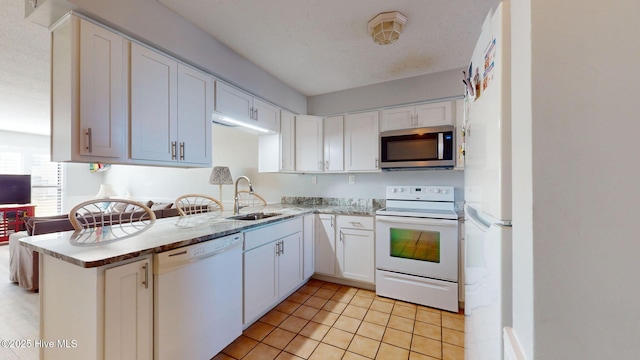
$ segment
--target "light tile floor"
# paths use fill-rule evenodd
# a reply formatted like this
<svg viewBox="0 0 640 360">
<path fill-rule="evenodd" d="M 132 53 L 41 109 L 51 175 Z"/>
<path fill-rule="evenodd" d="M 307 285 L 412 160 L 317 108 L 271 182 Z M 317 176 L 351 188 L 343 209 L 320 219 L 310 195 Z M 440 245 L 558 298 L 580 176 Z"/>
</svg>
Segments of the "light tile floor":
<svg viewBox="0 0 640 360">
<path fill-rule="evenodd" d="M 464 360 L 464 318 L 462 314 L 458 314 L 376 296 L 375 292 L 312 279 L 272 310 L 244 331 L 240 337 L 212 359 L 216 360 L 239 359 L 247 360 L 260 359 L 268 360 L 297 359 L 324 360 L 337 359 L 354 360 L 358 359 L 425 360 L 439 359 L 452 360 Z"/>
</svg>

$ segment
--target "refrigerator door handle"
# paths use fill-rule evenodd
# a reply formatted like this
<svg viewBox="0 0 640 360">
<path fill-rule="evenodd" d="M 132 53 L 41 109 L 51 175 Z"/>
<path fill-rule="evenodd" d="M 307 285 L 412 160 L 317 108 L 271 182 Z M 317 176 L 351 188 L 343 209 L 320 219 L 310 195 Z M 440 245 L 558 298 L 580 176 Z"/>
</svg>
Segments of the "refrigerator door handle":
<svg viewBox="0 0 640 360">
<path fill-rule="evenodd" d="M 488 224 L 483 221 L 477 215 L 477 211 L 472 208 L 466 204 L 464 206 L 465 217 L 465 221 L 469 221 L 470 222 L 482 230 L 483 232 L 487 232 L 490 226 L 490 224 Z"/>
</svg>

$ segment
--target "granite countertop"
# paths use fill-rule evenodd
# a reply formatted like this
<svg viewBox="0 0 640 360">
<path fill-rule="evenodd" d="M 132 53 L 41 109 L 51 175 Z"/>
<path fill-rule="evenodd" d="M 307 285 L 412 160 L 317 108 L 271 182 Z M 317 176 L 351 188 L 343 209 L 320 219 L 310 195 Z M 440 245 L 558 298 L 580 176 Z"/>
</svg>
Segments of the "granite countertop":
<svg viewBox="0 0 640 360">
<path fill-rule="evenodd" d="M 92 229 L 78 232 L 70 231 L 26 237 L 19 240 L 24 246 L 33 250 L 85 268 L 98 267 L 149 254 L 161 252 L 248 230 L 257 227 L 311 213 L 325 213 L 345 215 L 375 215 L 375 208 L 365 206 L 276 204 L 257 208 L 245 208 L 241 213 L 261 212 L 281 214 L 280 215 L 258 220 L 234 220 L 226 218 L 233 216 L 232 211 L 210 214 L 202 214 L 158 219 L 148 226 L 143 226 L 139 223 L 126 224 L 108 227 Z"/>
</svg>

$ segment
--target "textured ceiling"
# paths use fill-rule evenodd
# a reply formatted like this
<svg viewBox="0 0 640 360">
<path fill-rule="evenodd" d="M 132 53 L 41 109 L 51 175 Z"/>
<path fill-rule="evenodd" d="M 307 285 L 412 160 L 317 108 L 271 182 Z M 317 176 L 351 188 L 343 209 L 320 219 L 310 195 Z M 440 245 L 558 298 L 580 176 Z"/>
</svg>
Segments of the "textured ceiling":
<svg viewBox="0 0 640 360">
<path fill-rule="evenodd" d="M 309 96 L 463 67 L 467 65 L 484 19 L 490 8 L 499 2 L 495 0 L 273 0 L 266 1 L 247 0 L 157 0 L 229 47 L 302 93 Z M 380 46 L 373 42 L 367 30 L 367 22 L 379 13 L 398 10 L 409 18 L 398 42 L 385 46 Z"/>
<path fill-rule="evenodd" d="M 427 74 L 466 66 L 482 23 L 489 9 L 497 4 L 498 0 L 347 0 L 158 0 L 223 43 L 301 93 L 310 96 L 393 80 Z M 48 30 L 24 19 L 24 2 L 20 0 L 0 0 L 0 130 L 10 130 L 41 134 L 49 134 L 50 40 Z M 379 12 L 401 11 L 408 19 L 404 32 L 396 43 L 386 46 L 380 46 L 374 43 L 367 32 L 367 22 Z"/>
</svg>

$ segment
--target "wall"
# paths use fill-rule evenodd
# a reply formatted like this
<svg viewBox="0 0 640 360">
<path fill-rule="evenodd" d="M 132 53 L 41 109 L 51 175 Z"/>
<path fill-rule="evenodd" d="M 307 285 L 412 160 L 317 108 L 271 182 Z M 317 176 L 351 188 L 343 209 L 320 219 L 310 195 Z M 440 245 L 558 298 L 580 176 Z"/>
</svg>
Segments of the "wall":
<svg viewBox="0 0 640 360">
<path fill-rule="evenodd" d="M 67 212 L 77 203 L 90 199 L 98 192 L 100 184 L 104 182 L 103 174 L 90 174 L 88 164 L 83 164 L 65 163 L 63 166 L 63 212 Z M 19 151 L 25 154 L 38 154 L 49 153 L 50 145 L 50 140 L 49 136 L 31 134 L 14 132 L 0 131 L 0 150 Z M 31 164 L 26 162 L 27 172 L 31 172 Z"/>
<path fill-rule="evenodd" d="M 255 191 L 265 198 L 268 203 L 279 203 L 282 196 L 323 196 L 353 198 L 384 198 L 386 184 L 411 185 L 427 184 L 434 185 L 448 185 L 457 187 L 456 197 L 462 200 L 463 173 L 459 171 L 411 171 L 356 174 L 356 185 L 349 185 L 347 174 L 293 174 L 257 173 L 258 136 L 240 129 L 214 125 L 212 129 L 213 149 L 213 166 L 229 166 L 234 182 L 238 176 L 247 175 L 251 180 Z M 204 193 L 218 198 L 219 186 L 208 184 L 211 169 L 184 169 L 122 165 L 114 165 L 106 173 L 105 181 L 112 184 L 118 194 L 124 196 L 127 191 L 131 197 L 140 200 L 157 200 L 172 201 L 180 195 L 188 193 Z M 222 199 L 225 207 L 232 208 L 234 185 L 223 185 Z M 317 184 L 312 184 L 311 176 L 317 176 Z M 241 182 L 239 188 L 246 189 L 246 183 Z"/>
<path fill-rule="evenodd" d="M 513 327 L 525 352 L 529 359 L 533 359 L 534 343 L 534 332 L 533 245 L 533 205 L 532 182 L 532 153 L 531 72 L 531 0 L 511 1 L 512 17 L 512 87 L 513 91 L 512 96 L 512 151 L 513 229 L 513 272 L 512 276 L 513 286 Z"/>
<path fill-rule="evenodd" d="M 317 115 L 328 115 L 372 109 L 415 102 L 463 96 L 464 86 L 461 81 L 463 68 L 382 83 L 309 97 L 307 99 L 308 114 Z"/>
<path fill-rule="evenodd" d="M 530 267 L 529 255 L 519 251 L 514 253 L 515 270 L 533 274 L 533 300 L 516 299 L 514 318 L 522 320 L 516 330 L 528 349 L 529 359 L 633 359 L 640 353 L 640 309 L 634 304 L 640 293 L 637 277 L 640 272 L 638 232 L 636 226 L 640 194 L 637 190 L 640 173 L 637 138 L 640 131 L 634 87 L 640 76 L 635 70 L 640 49 L 635 20 L 640 10 L 640 1 L 614 1 L 602 7 L 602 2 L 570 0 L 560 2 L 548 0 L 530 0 L 530 19 L 521 25 L 531 24 L 531 34 L 528 41 L 524 28 L 520 38 L 531 43 L 531 78 L 513 89 L 531 87 L 531 153 L 527 154 L 526 135 L 519 156 L 531 165 L 531 199 L 516 197 L 515 208 L 532 207 L 532 213 L 520 212 L 522 223 L 514 215 L 514 231 L 533 234 L 532 246 L 533 262 Z M 513 2 L 518 14 L 526 16 L 528 3 Z M 533 333 L 530 332 L 526 311 L 533 312 Z M 514 239 L 514 245 L 522 239 L 524 248 L 529 241 L 526 236 Z M 514 175 L 514 179 L 525 178 L 525 174 Z M 526 163 L 520 170 L 527 172 Z M 520 99 L 525 107 L 527 99 Z"/>
</svg>

